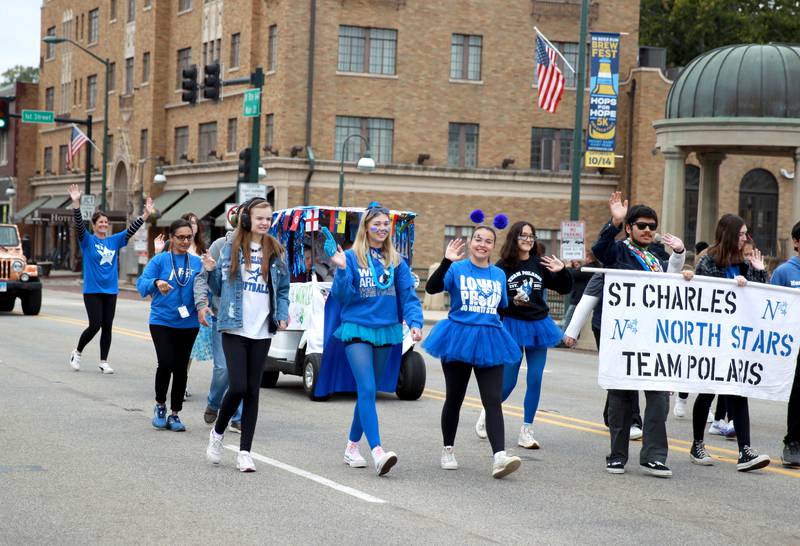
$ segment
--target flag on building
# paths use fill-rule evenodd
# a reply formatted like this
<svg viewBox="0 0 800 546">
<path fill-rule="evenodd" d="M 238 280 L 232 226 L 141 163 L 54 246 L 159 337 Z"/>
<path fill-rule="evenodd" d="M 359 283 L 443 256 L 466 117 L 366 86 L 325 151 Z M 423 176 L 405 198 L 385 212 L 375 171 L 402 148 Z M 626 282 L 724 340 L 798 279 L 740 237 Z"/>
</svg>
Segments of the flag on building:
<svg viewBox="0 0 800 546">
<path fill-rule="evenodd" d="M 565 81 L 562 73 L 556 65 L 556 50 L 547 43 L 541 36 L 537 35 L 536 42 L 537 71 L 538 89 L 538 106 L 543 109 L 554 114 L 564 92 Z"/>
<path fill-rule="evenodd" d="M 319 209 L 315 208 L 306 211 L 305 218 L 305 231 L 318 231 L 320 222 L 320 213 Z"/>
<path fill-rule="evenodd" d="M 66 159 L 66 165 L 68 170 L 72 169 L 73 158 L 77 155 L 80 150 L 89 140 L 85 134 L 73 124 L 70 139 L 67 150 Z"/>
</svg>

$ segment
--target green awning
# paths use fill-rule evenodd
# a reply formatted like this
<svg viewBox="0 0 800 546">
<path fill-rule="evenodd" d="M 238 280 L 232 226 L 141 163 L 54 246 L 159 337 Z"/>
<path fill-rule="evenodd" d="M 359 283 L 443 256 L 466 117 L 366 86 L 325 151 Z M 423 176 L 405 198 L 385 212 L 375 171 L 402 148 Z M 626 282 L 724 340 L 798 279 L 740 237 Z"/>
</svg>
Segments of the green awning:
<svg viewBox="0 0 800 546">
<path fill-rule="evenodd" d="M 65 205 L 71 200 L 67 195 L 60 195 L 52 197 L 38 208 L 44 208 L 57 209 L 61 208 Z"/>
<path fill-rule="evenodd" d="M 211 211 L 224 202 L 232 199 L 235 192 L 235 189 L 199 189 L 193 191 L 186 197 L 168 211 L 158 218 L 156 225 L 159 227 L 167 227 L 174 221 L 178 219 L 184 214 L 191 212 L 195 214 L 202 219 L 208 215 Z"/>
<path fill-rule="evenodd" d="M 41 207 L 44 203 L 49 201 L 52 197 L 39 197 L 34 200 L 13 215 L 13 221 L 17 223 L 22 221 L 35 210 Z"/>
<path fill-rule="evenodd" d="M 161 215 L 167 212 L 177 202 L 186 195 L 188 194 L 188 190 L 167 190 L 153 200 L 153 205 L 156 211 Z"/>
</svg>

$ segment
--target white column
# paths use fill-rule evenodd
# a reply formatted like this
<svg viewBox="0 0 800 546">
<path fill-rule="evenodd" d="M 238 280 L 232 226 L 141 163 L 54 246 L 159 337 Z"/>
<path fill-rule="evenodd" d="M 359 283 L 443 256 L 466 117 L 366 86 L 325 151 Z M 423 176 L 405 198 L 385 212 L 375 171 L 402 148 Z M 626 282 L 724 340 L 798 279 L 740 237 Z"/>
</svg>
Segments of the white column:
<svg viewBox="0 0 800 546">
<path fill-rule="evenodd" d="M 721 162 L 725 159 L 725 155 L 721 153 L 704 153 L 698 155 L 700 166 L 700 173 L 697 218 L 697 230 L 696 241 L 713 241 L 717 222 L 719 217 L 719 173 Z"/>
<path fill-rule="evenodd" d="M 791 223 L 793 224 L 799 220 L 800 220 L 800 148 L 796 148 L 794 155 L 795 162 L 794 171 L 793 187 L 792 210 L 792 216 Z"/>
<path fill-rule="evenodd" d="M 685 161 L 686 153 L 679 148 L 674 147 L 661 150 L 665 160 L 662 206 L 659 232 L 673 234 L 680 238 L 684 238 L 685 198 Z"/>
</svg>

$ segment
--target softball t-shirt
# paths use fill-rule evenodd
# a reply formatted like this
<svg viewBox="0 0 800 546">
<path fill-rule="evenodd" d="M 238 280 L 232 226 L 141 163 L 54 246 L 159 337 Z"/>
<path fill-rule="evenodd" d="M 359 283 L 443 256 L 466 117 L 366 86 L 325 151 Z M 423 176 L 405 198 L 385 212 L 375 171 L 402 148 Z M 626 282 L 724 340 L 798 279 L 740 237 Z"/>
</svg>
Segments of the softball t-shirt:
<svg viewBox="0 0 800 546">
<path fill-rule="evenodd" d="M 86 233 L 80 242 L 83 257 L 82 261 L 83 265 L 84 279 L 83 292 L 87 294 L 97 293 L 118 294 L 118 259 L 119 249 L 127 245 L 127 232 L 123 231 L 102 240 L 93 234 Z"/>
<path fill-rule="evenodd" d="M 273 337 L 269 331 L 268 322 L 270 313 L 269 292 L 269 287 L 263 276 L 263 268 L 269 266 L 262 263 L 262 248 L 259 243 L 251 242 L 250 255 L 251 264 L 249 268 L 245 265 L 244 256 L 240 257 L 239 270 L 243 284 L 242 303 L 242 327 L 230 330 L 226 333 L 234 334 L 252 339 L 265 339 Z"/>
<path fill-rule="evenodd" d="M 494 265 L 486 267 L 479 267 L 473 264 L 470 260 L 466 259 L 452 264 L 445 276 L 445 288 L 450 294 L 451 306 L 449 317 L 452 321 L 468 324 L 503 327 L 498 314 L 498 307 L 507 307 L 507 298 L 505 289 L 506 281 L 506 276 L 503 270 Z"/>
</svg>

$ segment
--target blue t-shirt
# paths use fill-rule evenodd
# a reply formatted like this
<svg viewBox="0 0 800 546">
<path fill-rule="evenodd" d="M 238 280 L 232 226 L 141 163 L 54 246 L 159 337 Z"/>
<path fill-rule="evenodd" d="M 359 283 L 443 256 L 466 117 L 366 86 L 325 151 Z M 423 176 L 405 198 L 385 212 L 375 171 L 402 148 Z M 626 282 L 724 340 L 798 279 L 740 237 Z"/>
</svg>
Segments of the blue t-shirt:
<svg viewBox="0 0 800 546">
<path fill-rule="evenodd" d="M 502 327 L 501 321 L 497 311 L 499 307 L 506 308 L 508 303 L 505 287 L 506 283 L 506 276 L 503 270 L 493 264 L 487 267 L 479 267 L 473 264 L 468 258 L 452 264 L 445 275 L 444 284 L 446 289 L 450 295 L 451 305 L 448 317 L 453 321 L 467 324 Z"/>
<path fill-rule="evenodd" d="M 775 269 L 770 281 L 771 284 L 795 288 L 800 288 L 800 259 L 798 256 L 794 256 L 789 260 L 782 264 Z"/>
<path fill-rule="evenodd" d="M 199 327 L 198 317 L 194 301 L 193 287 L 195 278 L 202 269 L 202 263 L 199 257 L 190 254 L 180 255 L 173 255 L 170 251 L 165 251 L 152 258 L 137 281 L 137 289 L 142 297 L 152 296 L 149 324 L 160 325 L 176 328 L 195 328 Z M 155 285 L 156 280 L 167 281 L 172 288 L 166 295 L 162 294 Z M 184 318 L 180 316 L 180 306 L 185 306 L 189 316 Z"/>
<path fill-rule="evenodd" d="M 80 243 L 83 256 L 82 260 L 84 277 L 83 292 L 89 294 L 95 293 L 118 294 L 119 290 L 118 283 L 118 250 L 127 245 L 127 232 L 123 231 L 112 236 L 101 239 L 92 234 L 86 233 Z"/>
</svg>

